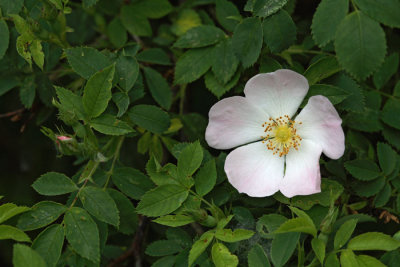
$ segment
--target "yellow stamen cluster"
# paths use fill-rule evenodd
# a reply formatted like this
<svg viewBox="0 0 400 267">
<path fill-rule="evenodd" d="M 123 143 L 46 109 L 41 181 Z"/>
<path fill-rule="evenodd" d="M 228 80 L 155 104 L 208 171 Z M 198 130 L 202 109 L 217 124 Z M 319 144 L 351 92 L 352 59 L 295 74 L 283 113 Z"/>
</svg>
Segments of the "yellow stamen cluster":
<svg viewBox="0 0 400 267">
<path fill-rule="evenodd" d="M 296 151 L 300 145 L 302 138 L 298 135 L 295 127 L 296 123 L 295 121 L 290 119 L 289 115 L 285 115 L 274 119 L 269 118 L 269 120 L 261 125 L 264 129 L 266 136 L 261 136 L 263 144 L 264 142 L 269 150 L 272 150 L 274 155 L 277 154 L 281 157 L 289 153 L 290 148 L 294 148 Z M 302 124 L 300 121 L 296 124 Z"/>
</svg>

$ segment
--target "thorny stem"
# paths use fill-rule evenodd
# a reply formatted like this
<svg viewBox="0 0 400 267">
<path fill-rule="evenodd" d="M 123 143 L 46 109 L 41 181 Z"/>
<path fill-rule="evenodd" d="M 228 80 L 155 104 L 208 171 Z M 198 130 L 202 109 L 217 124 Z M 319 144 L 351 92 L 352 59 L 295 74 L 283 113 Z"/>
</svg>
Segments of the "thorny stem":
<svg viewBox="0 0 400 267">
<path fill-rule="evenodd" d="M 80 193 L 85 186 L 96 170 L 100 162 L 96 161 L 89 173 L 86 179 L 85 179 L 83 184 L 79 189 L 74 199 L 69 208 L 70 209 L 74 206 L 78 198 Z"/>
<path fill-rule="evenodd" d="M 106 189 L 108 185 L 115 166 L 115 164 L 117 160 L 118 159 L 120 154 L 120 150 L 121 148 L 125 137 L 123 136 L 121 136 L 118 141 L 118 143 L 116 149 L 114 153 L 113 160 L 110 169 L 107 173 L 107 177 L 106 182 L 103 188 L 104 191 Z"/>
</svg>

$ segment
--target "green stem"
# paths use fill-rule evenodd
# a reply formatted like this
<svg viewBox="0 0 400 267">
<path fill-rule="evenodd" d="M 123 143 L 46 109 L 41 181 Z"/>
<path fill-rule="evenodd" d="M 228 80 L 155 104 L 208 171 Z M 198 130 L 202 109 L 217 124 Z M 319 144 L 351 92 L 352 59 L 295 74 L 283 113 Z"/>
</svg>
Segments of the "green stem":
<svg viewBox="0 0 400 267">
<path fill-rule="evenodd" d="M 183 115 L 184 104 L 186 91 L 187 84 L 183 84 L 185 85 L 181 85 L 180 90 L 180 96 L 179 111 L 179 115 Z"/>
<path fill-rule="evenodd" d="M 70 209 L 74 206 L 78 198 L 80 193 L 94 173 L 99 165 L 99 162 L 96 161 L 89 173 L 89 174 L 86 179 L 85 179 L 83 184 L 79 189 L 74 199 L 69 208 Z"/>
<path fill-rule="evenodd" d="M 107 187 L 109 183 L 111 176 L 112 176 L 115 165 L 116 162 L 119 157 L 121 148 L 125 137 L 123 136 L 121 136 L 118 141 L 117 146 L 115 150 L 112 163 L 110 169 L 107 173 L 107 177 L 106 182 L 103 188 L 104 191 Z"/>
<path fill-rule="evenodd" d="M 206 200 L 201 196 L 197 194 L 197 193 L 190 189 L 189 188 L 189 192 L 193 194 L 193 195 L 197 197 L 204 203 L 211 208 L 214 208 L 214 205 L 213 205 Z"/>
</svg>

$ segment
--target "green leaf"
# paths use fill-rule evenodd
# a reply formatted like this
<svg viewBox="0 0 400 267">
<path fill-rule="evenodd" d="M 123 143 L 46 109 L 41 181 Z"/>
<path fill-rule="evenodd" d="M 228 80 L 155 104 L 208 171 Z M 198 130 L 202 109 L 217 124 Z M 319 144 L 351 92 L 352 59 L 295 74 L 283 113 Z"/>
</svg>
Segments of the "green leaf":
<svg viewBox="0 0 400 267">
<path fill-rule="evenodd" d="M 309 222 L 310 221 L 305 218 L 299 217 L 298 218 L 290 219 L 281 225 L 275 233 L 299 232 L 302 232 L 310 234 L 314 236 L 315 238 L 316 234 L 316 229 L 314 225 Z"/>
<path fill-rule="evenodd" d="M 389 98 L 387 102 L 385 104 L 382 111 L 382 115 L 381 117 L 383 122 L 392 127 L 397 128 L 395 129 L 400 129 L 400 116 L 396 115 L 399 114 L 400 110 L 400 102 L 394 99 Z"/>
<path fill-rule="evenodd" d="M 334 105 L 338 104 L 342 102 L 348 97 L 349 97 L 349 93 L 346 91 L 338 87 L 330 85 L 324 84 L 315 84 L 310 86 L 309 90 L 305 98 L 304 103 L 308 103 L 308 100 L 311 96 L 322 95 L 328 98 L 333 105 Z"/>
<path fill-rule="evenodd" d="M 238 82 L 240 77 L 240 73 L 239 71 L 233 76 L 231 81 L 224 85 L 218 79 L 211 71 L 208 71 L 204 77 L 206 87 L 216 96 L 219 98 L 226 93 L 235 86 Z"/>
<path fill-rule="evenodd" d="M 133 3 L 134 4 L 126 5 L 122 5 L 121 10 L 121 15 L 120 13 L 122 23 L 127 30 L 133 35 L 141 36 L 145 36 L 148 37 L 152 35 L 152 30 L 149 21 L 144 14 L 143 10 L 138 9 L 136 5 Z"/>
<path fill-rule="evenodd" d="M 387 56 L 384 62 L 380 68 L 375 72 L 373 76 L 373 80 L 374 84 L 377 89 L 381 89 L 390 79 L 397 71 L 399 64 L 399 54 L 397 53 L 392 53 L 391 55 Z"/>
<path fill-rule="evenodd" d="M 69 243 L 76 252 L 83 257 L 91 261 L 95 262 L 99 262 L 100 258 L 99 233 L 97 225 L 86 211 L 78 207 L 74 207 L 67 211 L 64 218 L 65 226 L 65 234 L 67 239 Z"/>
<path fill-rule="evenodd" d="M 113 189 L 108 189 L 107 191 L 109 194 L 114 200 L 117 207 L 118 207 L 120 220 L 119 228 L 118 231 L 128 235 L 133 233 L 135 232 L 138 225 L 138 217 L 136 213 L 135 209 L 131 201 L 124 195 L 118 191 Z"/>
<path fill-rule="evenodd" d="M 388 175 L 393 172 L 394 169 L 396 164 L 397 159 L 397 155 L 396 151 L 393 150 L 392 147 L 387 144 L 379 142 L 378 141 L 377 148 L 377 153 L 379 161 L 379 164 L 382 170 L 385 175 Z"/>
<path fill-rule="evenodd" d="M 47 264 L 48 267 L 55 267 L 61 255 L 62 248 L 64 243 L 64 231 L 63 227 L 59 224 L 55 224 L 50 226 L 43 231 L 37 236 L 32 245 L 32 248 L 40 254 Z"/>
<path fill-rule="evenodd" d="M 55 86 L 56 93 L 61 105 L 61 107 L 60 108 L 69 112 L 73 112 L 77 117 L 77 119 L 82 120 L 85 118 L 85 111 L 83 107 L 82 98 L 69 90 L 66 89 L 61 87 Z"/>
<path fill-rule="evenodd" d="M 195 261 L 206 249 L 212 241 L 214 238 L 214 234 L 212 231 L 208 231 L 201 235 L 201 236 L 193 245 L 189 253 L 189 261 L 188 266 L 190 267 Z"/>
<path fill-rule="evenodd" d="M 178 176 L 183 178 L 188 177 L 193 175 L 195 171 L 199 168 L 203 159 L 203 150 L 199 142 L 198 141 L 196 142 L 188 145 L 183 149 L 178 158 L 178 162 L 177 166 Z"/>
<path fill-rule="evenodd" d="M 152 221 L 159 224 L 168 226 L 173 227 L 177 227 L 186 225 L 196 221 L 190 216 L 178 214 L 176 215 L 168 215 L 160 217 Z"/>
<path fill-rule="evenodd" d="M 111 224 L 117 227 L 119 226 L 119 212 L 115 203 L 113 199 L 109 196 L 107 192 L 102 190 L 102 189 L 91 186 L 85 186 L 81 191 L 79 195 L 80 199 L 83 203 L 83 207 L 91 214 L 101 221 Z"/>
<path fill-rule="evenodd" d="M 107 34 L 109 38 L 111 43 L 116 47 L 119 48 L 123 46 L 127 41 L 128 40 L 127 33 L 127 32 L 120 19 L 121 18 L 115 17 L 107 26 Z"/>
<path fill-rule="evenodd" d="M 363 234 L 362 234 L 355 237 L 350 240 L 347 246 L 348 249 L 357 250 L 380 250 L 389 251 L 394 250 L 400 247 L 400 241 L 395 240 L 391 236 L 378 232 L 368 232 Z"/>
<path fill-rule="evenodd" d="M 20 242 L 31 242 L 29 236 L 19 229 L 12 226 L 6 225 L 0 225 L 0 240 L 11 239 Z"/>
<path fill-rule="evenodd" d="M 97 72 L 105 68 L 111 64 L 110 60 L 104 55 L 97 50 L 93 48 L 85 47 L 77 47 L 65 49 L 65 53 L 67 57 L 69 63 L 73 70 L 78 74 L 84 78 L 88 79 Z"/>
<path fill-rule="evenodd" d="M 225 39 L 216 45 L 214 52 L 214 60 L 212 64 L 212 70 L 217 80 L 221 81 L 223 85 L 224 84 L 228 83 L 236 72 L 239 62 L 239 61 L 234 53 L 231 39 Z"/>
<path fill-rule="evenodd" d="M 112 95 L 111 96 L 112 81 L 114 76 L 115 68 L 115 64 L 113 64 L 103 70 L 96 73 L 89 79 L 85 87 L 82 100 L 84 109 L 90 118 L 94 118 L 97 117 L 104 112 Z"/>
<path fill-rule="evenodd" d="M 296 247 L 300 237 L 300 233 L 283 233 L 285 234 L 281 234 L 275 235 L 275 236 L 272 242 L 271 251 L 271 259 L 274 266 L 279 267 L 284 266 L 288 260 L 289 260 L 293 253 Z"/>
<path fill-rule="evenodd" d="M 325 251 L 326 247 L 325 243 L 321 240 L 317 238 L 313 238 L 311 242 L 312 248 L 314 252 L 321 264 L 323 264 L 325 256 Z"/>
<path fill-rule="evenodd" d="M 322 80 L 333 75 L 341 70 L 341 68 L 338 63 L 336 57 L 330 56 L 325 56 L 327 57 L 323 57 L 315 62 L 316 63 L 311 64 L 305 72 L 304 75 L 307 79 L 310 85 L 313 85 Z"/>
<path fill-rule="evenodd" d="M 361 182 L 357 183 L 354 185 L 353 186 L 354 191 L 360 196 L 366 197 L 370 197 L 376 194 L 384 187 L 385 183 L 385 178 L 383 177 L 379 177 L 379 178 L 369 182 Z"/>
<path fill-rule="evenodd" d="M 44 60 L 44 54 L 42 48 L 41 41 L 37 40 L 34 40 L 31 44 L 29 48 L 31 52 L 32 57 L 36 65 L 42 70 L 43 70 Z"/>
<path fill-rule="evenodd" d="M 314 14 L 311 27 L 312 31 L 312 35 L 315 42 L 321 47 L 327 45 L 330 41 L 334 40 L 336 32 L 338 26 L 345 17 L 348 11 L 349 7 L 348 0 L 322 0 L 318 6 Z"/>
<path fill-rule="evenodd" d="M 239 23 L 236 27 L 233 34 L 232 41 L 234 51 L 237 56 L 242 63 L 243 67 L 246 68 L 252 66 L 257 60 L 260 54 L 262 46 L 263 38 L 262 27 L 261 23 L 259 19 L 254 17 L 244 19 L 240 24 Z"/>
<path fill-rule="evenodd" d="M 36 89 L 35 76 L 28 76 L 24 81 L 20 88 L 20 99 L 21 103 L 26 107 L 24 108 L 31 108 L 35 98 L 36 94 Z"/>
<path fill-rule="evenodd" d="M 6 93 L 17 86 L 19 83 L 19 81 L 14 77 L 1 77 L 0 80 L 0 96 L 4 95 Z"/>
<path fill-rule="evenodd" d="M 237 242 L 243 240 L 245 240 L 251 238 L 254 234 L 254 232 L 249 230 L 241 229 L 237 229 L 233 231 L 230 229 L 218 229 L 215 234 L 215 237 L 220 240 L 226 242 L 232 243 L 233 242 Z"/>
<path fill-rule="evenodd" d="M 170 59 L 167 53 L 166 53 L 160 48 L 151 48 L 144 50 L 136 56 L 137 60 L 143 62 L 155 64 L 164 65 L 171 65 Z"/>
<path fill-rule="evenodd" d="M 350 238 L 357 224 L 357 219 L 351 219 L 342 224 L 337 232 L 336 232 L 334 240 L 334 247 L 336 250 L 342 248 Z"/>
<path fill-rule="evenodd" d="M 137 80 L 139 73 L 139 65 L 134 57 L 120 55 L 117 60 L 116 63 L 115 67 L 116 75 L 117 76 L 119 85 L 127 92 L 131 90 Z"/>
<path fill-rule="evenodd" d="M 47 267 L 46 263 L 40 255 L 35 251 L 29 247 L 25 245 L 19 244 L 15 244 L 13 248 L 13 266 L 16 267 L 27 267 L 25 266 L 34 267 Z"/>
<path fill-rule="evenodd" d="M 363 80 L 366 78 L 382 64 L 386 51 L 386 41 L 384 32 L 379 24 L 360 11 L 355 11 L 345 17 L 338 27 L 335 42 L 335 48 L 338 60 L 345 70 L 352 74 L 358 79 Z"/>
<path fill-rule="evenodd" d="M 18 206 L 12 203 L 6 203 L 0 206 L 0 224 L 17 215 L 25 212 L 29 210 L 30 210 L 30 208 L 23 206 Z"/>
<path fill-rule="evenodd" d="M 392 190 L 391 186 L 387 183 L 386 183 L 384 187 L 382 189 L 376 196 L 374 200 L 374 206 L 377 207 L 383 207 L 389 200 L 391 196 Z"/>
<path fill-rule="evenodd" d="M 7 24 L 4 20 L 0 20 L 0 59 L 2 59 L 6 52 L 8 48 L 9 44 L 9 32 Z"/>
<path fill-rule="evenodd" d="M 173 267 L 176 262 L 177 257 L 175 256 L 167 256 L 162 258 L 161 258 L 154 262 L 151 266 L 152 267 Z M 177 266 L 176 264 L 175 266 Z"/>
<path fill-rule="evenodd" d="M 269 261 L 267 255 L 264 250 L 259 244 L 255 244 L 251 249 L 248 254 L 248 267 L 269 267 L 271 266 Z"/>
<path fill-rule="evenodd" d="M 21 215 L 18 221 L 17 227 L 25 231 L 33 230 L 44 227 L 53 222 L 62 214 L 68 209 L 61 204 L 55 202 L 47 201 L 43 201 L 34 205 L 31 210 Z"/>
<path fill-rule="evenodd" d="M 155 19 L 163 17 L 169 13 L 173 10 L 173 6 L 170 4 L 168 0 L 142 0 L 134 4 L 136 9 L 142 11 L 145 16 L 150 18 Z"/>
<path fill-rule="evenodd" d="M 32 186 L 39 194 L 49 196 L 60 195 L 76 191 L 79 189 L 74 182 L 70 178 L 65 175 L 61 173 L 51 172 L 47 172 L 49 173 L 44 174 L 37 179 L 32 185 Z"/>
<path fill-rule="evenodd" d="M 162 75 L 158 72 L 151 68 L 145 67 L 147 68 L 143 68 L 144 74 L 146 81 L 146 83 L 154 99 L 160 106 L 167 110 L 169 110 L 172 103 L 172 92 L 167 82 Z"/>
<path fill-rule="evenodd" d="M 128 113 L 129 116 L 132 121 L 139 126 L 151 132 L 160 134 L 169 129 L 170 123 L 170 119 L 168 114 L 159 108 L 155 106 L 151 105 L 136 105 L 129 110 Z"/>
<path fill-rule="evenodd" d="M 182 248 L 179 244 L 172 240 L 159 240 L 154 242 L 147 246 L 145 253 L 150 256 L 155 256 L 155 257 L 171 255 L 181 251 L 183 249 Z"/>
<path fill-rule="evenodd" d="M 186 32 L 188 30 L 194 27 L 198 26 L 202 24 L 200 16 L 192 9 L 183 9 L 179 14 L 176 20 L 173 25 L 172 24 L 171 30 L 175 35 L 180 36 Z"/>
<path fill-rule="evenodd" d="M 352 176 L 362 181 L 368 181 L 372 180 L 376 178 L 380 175 L 380 170 L 378 166 L 373 162 L 369 160 L 359 159 L 355 159 L 357 160 L 348 161 L 344 163 L 344 165 L 347 171 L 349 171 Z"/>
<path fill-rule="evenodd" d="M 215 160 L 213 159 L 205 163 L 200 169 L 197 173 L 195 177 L 195 184 L 196 192 L 201 196 L 203 196 L 210 192 L 214 187 L 216 183 L 217 175 Z"/>
<path fill-rule="evenodd" d="M 326 257 L 325 266 L 330 267 L 340 267 L 340 264 L 339 259 L 338 259 L 336 254 L 335 253 L 331 253 Z"/>
<path fill-rule="evenodd" d="M 129 94 L 121 92 L 117 92 L 112 95 L 112 99 L 118 108 L 118 112 L 117 117 L 120 117 L 125 114 L 125 113 L 128 109 L 130 102 Z"/>
<path fill-rule="evenodd" d="M 118 189 L 126 195 L 134 199 L 140 199 L 147 191 L 151 189 L 154 185 L 145 174 L 136 169 L 127 167 L 120 167 L 114 169 L 112 176 L 112 180 L 114 184 L 118 187 Z"/>
<path fill-rule="evenodd" d="M 202 48 L 191 49 L 186 52 L 180 57 L 176 63 L 175 71 L 174 84 L 186 84 L 192 82 L 196 80 L 206 73 L 211 66 L 213 62 L 213 56 L 214 52 L 213 51 L 214 47 L 206 47 Z"/>
<path fill-rule="evenodd" d="M 260 217 L 257 222 L 256 228 L 258 233 L 264 238 L 272 238 L 275 236 L 272 233 L 278 229 L 280 225 L 282 225 L 287 219 L 287 218 L 279 214 L 267 214 Z M 287 234 L 282 234 L 280 235 L 276 235 L 279 236 L 283 236 Z M 267 230 L 267 233 L 264 229 L 264 226 Z"/>
<path fill-rule="evenodd" d="M 215 243 L 212 248 L 211 255 L 212 253 L 212 260 L 216 267 L 224 267 L 226 266 L 235 267 L 238 265 L 239 261 L 236 255 L 233 255 L 226 246 L 221 243 Z"/>
<path fill-rule="evenodd" d="M 130 133 L 135 131 L 129 125 L 129 124 L 123 121 L 119 120 L 115 117 L 111 115 L 107 114 L 104 114 L 94 119 L 90 122 L 90 126 L 92 127 L 99 132 L 104 134 L 111 135 L 124 135 Z"/>
<path fill-rule="evenodd" d="M 189 29 L 186 33 L 179 37 L 177 41 L 174 43 L 173 47 L 180 48 L 196 48 L 203 47 L 215 44 L 223 39 L 225 35 L 223 31 L 215 26 L 207 25 L 202 25 Z"/>
<path fill-rule="evenodd" d="M 355 0 L 356 5 L 364 12 L 369 16 L 374 19 L 390 27 L 395 27 L 400 28 L 400 18 L 398 14 L 398 10 L 400 10 L 400 2 L 396 0 L 385 0 L 381 1 L 373 0 Z"/>
<path fill-rule="evenodd" d="M 2 13 L 7 15 L 8 14 L 18 14 L 22 8 L 24 4 L 24 0 L 16 0 L 12 1 L 6 0 L 0 0 L 0 8 L 2 9 Z"/>
<path fill-rule="evenodd" d="M 359 266 L 357 261 L 356 256 L 353 252 L 352 250 L 346 249 L 341 252 L 340 259 L 340 266 L 345 267 L 350 267 Z"/>
<path fill-rule="evenodd" d="M 386 265 L 382 263 L 382 262 L 375 258 L 371 256 L 365 255 L 359 255 L 357 256 L 356 256 L 359 266 L 366 267 L 386 267 Z"/>
<path fill-rule="evenodd" d="M 238 21 L 231 18 L 241 18 L 239 10 L 237 8 L 233 2 L 225 0 L 216 0 L 216 16 L 219 23 L 227 30 L 231 32 L 233 32 L 235 28 L 238 23 Z"/>
<path fill-rule="evenodd" d="M 165 215 L 174 211 L 181 206 L 188 196 L 188 190 L 182 186 L 172 185 L 162 185 L 145 193 L 137 207 L 137 212 L 144 215 L 153 217 Z"/>
<path fill-rule="evenodd" d="M 256 16 L 265 17 L 267 17 L 279 11 L 288 1 L 289 0 L 254 0 L 254 4 L 252 10 Z"/>
<path fill-rule="evenodd" d="M 263 29 L 264 41 L 272 53 L 278 53 L 286 49 L 293 44 L 296 38 L 296 27 L 291 17 L 285 10 L 282 10 L 264 20 L 262 25 Z"/>
<path fill-rule="evenodd" d="M 365 102 L 363 93 L 361 89 L 355 81 L 348 76 L 344 74 L 341 74 L 336 76 L 332 83 L 334 85 L 348 92 L 349 96 L 343 102 L 338 105 L 338 108 L 350 111 L 359 112 L 363 112 L 365 107 Z"/>
</svg>

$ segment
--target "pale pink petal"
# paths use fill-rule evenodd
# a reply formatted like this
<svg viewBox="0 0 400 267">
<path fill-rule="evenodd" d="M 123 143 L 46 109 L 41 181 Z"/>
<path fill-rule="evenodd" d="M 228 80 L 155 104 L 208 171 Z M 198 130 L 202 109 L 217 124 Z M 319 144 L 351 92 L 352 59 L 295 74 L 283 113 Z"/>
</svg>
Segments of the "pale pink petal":
<svg viewBox="0 0 400 267">
<path fill-rule="evenodd" d="M 321 175 L 320 174 L 319 160 L 322 150 L 320 146 L 309 140 L 302 140 L 298 150 L 291 149 L 286 156 L 286 167 L 285 174 L 279 189 L 285 197 L 292 197 L 296 195 L 308 195 L 320 192 Z"/>
<path fill-rule="evenodd" d="M 309 99 L 308 103 L 296 118 L 296 122 L 302 122 L 302 124 L 297 126 L 297 132 L 300 137 L 304 139 L 308 139 L 320 145 L 324 154 L 330 158 L 337 159 L 343 155 L 345 148 L 345 139 L 343 130 L 341 126 L 342 121 L 334 107 L 326 97 L 318 95 L 320 96 L 314 96 Z"/>
<path fill-rule="evenodd" d="M 271 151 L 267 149 L 266 145 L 261 142 L 257 142 L 234 149 L 227 157 L 225 163 L 225 169 L 229 182 L 241 193 L 245 193 L 252 197 L 263 197 L 272 195 L 278 191 L 280 182 L 282 181 L 284 168 L 284 157 L 273 155 Z"/>
<path fill-rule="evenodd" d="M 209 123 L 207 127 L 205 137 L 208 144 L 210 146 L 217 149 L 228 149 L 254 141 L 261 140 L 261 136 L 265 135 L 262 125 L 269 117 L 265 112 L 250 103 L 246 98 L 238 96 L 226 98 L 216 103 L 209 111 Z"/>
<path fill-rule="evenodd" d="M 292 117 L 297 110 L 308 91 L 309 85 L 305 77 L 293 71 L 285 69 L 279 70 L 272 73 L 259 74 L 250 79 L 246 84 L 244 91 L 245 95 L 248 100 L 261 108 L 274 118 L 275 118 L 285 115 Z"/>
</svg>

